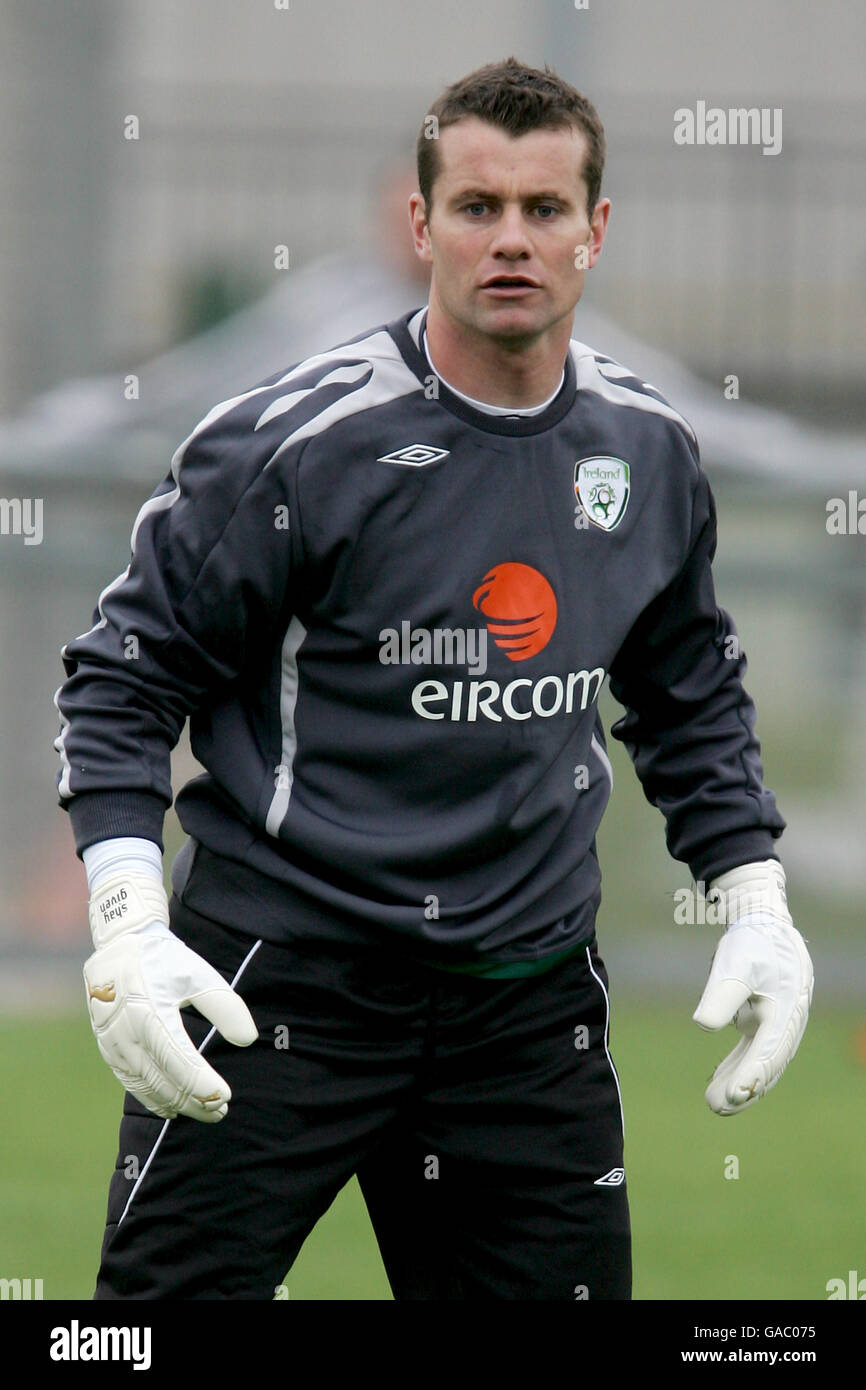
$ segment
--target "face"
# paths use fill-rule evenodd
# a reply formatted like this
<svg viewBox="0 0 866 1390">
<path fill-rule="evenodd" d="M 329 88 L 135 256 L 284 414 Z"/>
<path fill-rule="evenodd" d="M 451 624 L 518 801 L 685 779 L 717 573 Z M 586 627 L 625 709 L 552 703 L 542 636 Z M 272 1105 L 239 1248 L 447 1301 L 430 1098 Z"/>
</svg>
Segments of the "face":
<svg viewBox="0 0 866 1390">
<path fill-rule="evenodd" d="M 409 209 L 417 255 L 432 265 L 431 300 L 435 295 L 445 315 L 464 327 L 504 342 L 530 342 L 566 324 L 566 338 L 570 333 L 573 311 L 583 290 L 586 269 L 594 265 L 602 248 L 610 206 L 609 199 L 600 199 L 590 220 L 586 214 L 587 190 L 582 174 L 586 145 L 584 133 L 574 127 L 533 130 L 515 138 L 496 126 L 472 116 L 445 128 L 439 135 L 439 172 L 435 180 L 429 222 L 421 193 L 412 193 Z M 503 276 L 524 278 L 524 286 L 498 287 L 489 283 Z"/>
</svg>

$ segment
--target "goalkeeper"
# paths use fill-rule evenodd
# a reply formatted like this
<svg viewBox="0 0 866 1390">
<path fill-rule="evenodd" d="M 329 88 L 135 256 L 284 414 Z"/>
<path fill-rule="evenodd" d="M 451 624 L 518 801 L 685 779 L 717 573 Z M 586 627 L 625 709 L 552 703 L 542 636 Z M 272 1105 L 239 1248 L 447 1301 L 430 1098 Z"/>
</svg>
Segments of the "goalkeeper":
<svg viewBox="0 0 866 1390">
<path fill-rule="evenodd" d="M 429 302 L 290 368 L 214 408 L 185 441 L 134 524 L 130 565 L 101 595 L 92 628 L 64 647 L 58 791 L 88 876 L 93 950 L 83 972 L 98 1047 L 126 1091 L 96 1298 L 271 1298 L 309 1232 L 351 1175 L 358 1174 L 396 1299 L 629 1299 L 631 1248 L 620 1087 L 611 1054 L 608 978 L 594 933 L 601 881 L 594 837 L 613 788 L 597 696 L 605 678 L 626 712 L 610 731 L 625 744 L 649 800 L 664 813 L 668 850 L 720 899 L 726 925 L 694 1021 L 711 1030 L 735 1020 L 742 1036 L 709 1085 L 706 1102 L 722 1116 L 750 1108 L 774 1086 L 801 1040 L 811 996 L 812 965 L 789 915 L 776 843 L 786 824 L 767 788 L 733 620 L 716 603 L 710 567 L 716 544 L 715 506 L 690 425 L 640 376 L 571 336 L 574 310 L 606 235 L 610 203 L 600 195 L 605 136 L 593 106 L 563 80 L 509 59 L 469 73 L 434 102 L 418 140 L 419 191 L 408 202 L 415 252 L 432 267 Z M 187 838 L 163 890 L 162 821 L 172 799 L 169 755 L 189 717 L 192 749 L 204 769 L 175 801 Z"/>
</svg>

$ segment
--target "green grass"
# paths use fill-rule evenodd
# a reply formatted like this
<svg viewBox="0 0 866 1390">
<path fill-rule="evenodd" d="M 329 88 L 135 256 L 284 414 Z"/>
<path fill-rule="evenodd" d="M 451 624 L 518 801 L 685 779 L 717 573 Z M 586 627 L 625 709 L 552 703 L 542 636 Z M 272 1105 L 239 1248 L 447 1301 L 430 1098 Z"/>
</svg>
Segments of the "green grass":
<svg viewBox="0 0 866 1390">
<path fill-rule="evenodd" d="M 689 1019 L 694 1000 L 639 1003 L 614 993 L 613 1052 L 620 1073 L 627 1123 L 626 1159 L 633 1220 L 636 1299 L 825 1299 L 827 1280 L 855 1269 L 866 1275 L 866 1219 L 864 1215 L 863 1113 L 866 1106 L 866 1067 L 854 1048 L 855 1033 L 864 1026 L 864 1014 L 851 1010 L 814 1015 L 799 1053 L 772 1095 L 742 1116 L 721 1119 L 707 1110 L 702 1093 L 711 1069 L 736 1038 L 731 1029 L 721 1037 L 701 1033 Z M 0 1020 L 0 1092 L 5 1100 L 0 1170 L 0 1276 L 43 1278 L 46 1299 L 90 1298 L 96 1270 L 121 1101 L 121 1090 L 100 1059 L 82 1009 L 82 1017 L 54 1019 Z M 391 1296 L 357 1184 L 351 1182 L 313 1232 L 287 1279 L 291 1300 L 377 1300 Z M 732 1154 L 739 1162 L 739 1178 L 724 1177 Z"/>
<path fill-rule="evenodd" d="M 633 1219 L 636 1298 L 665 1299 L 826 1299 L 826 1281 L 856 1267 L 866 1274 L 866 1223 L 864 1209 L 863 1113 L 866 1102 L 866 1067 L 857 1054 L 856 1039 L 866 1020 L 866 1012 L 814 1013 L 795 1059 L 768 1098 L 741 1115 L 722 1118 L 712 1113 L 701 1098 L 706 1079 L 737 1036 L 732 1028 L 719 1035 L 702 1034 L 690 1020 L 693 999 L 679 1008 L 636 1009 L 626 1002 L 619 1008 L 613 1044 L 623 1086 L 627 1131 L 626 1159 Z M 725 1178 L 735 1167 L 730 1158 L 737 1159 L 739 1178 Z"/>
</svg>

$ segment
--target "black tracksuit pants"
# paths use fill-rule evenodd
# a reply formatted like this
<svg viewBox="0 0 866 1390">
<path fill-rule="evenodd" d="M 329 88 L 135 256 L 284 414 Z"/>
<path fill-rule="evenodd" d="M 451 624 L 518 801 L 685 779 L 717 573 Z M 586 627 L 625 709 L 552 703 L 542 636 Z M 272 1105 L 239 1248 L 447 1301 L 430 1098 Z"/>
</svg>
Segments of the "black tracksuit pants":
<svg viewBox="0 0 866 1390">
<path fill-rule="evenodd" d="M 95 1299 L 272 1299 L 309 1233 L 351 1176 L 357 1172 L 395 1299 L 610 1300 L 631 1297 L 631 1260 L 619 1085 L 608 1049 L 607 975 L 593 941 L 545 973 L 527 979 L 493 980 L 445 972 L 362 948 L 261 942 L 190 910 L 172 895 L 170 928 L 223 974 L 245 999 L 260 1032 L 250 1048 L 232 1047 L 192 1008 L 182 1011 L 187 1032 L 233 1089 L 227 1117 L 216 1124 L 160 1119 L 126 1095 Z"/>
</svg>

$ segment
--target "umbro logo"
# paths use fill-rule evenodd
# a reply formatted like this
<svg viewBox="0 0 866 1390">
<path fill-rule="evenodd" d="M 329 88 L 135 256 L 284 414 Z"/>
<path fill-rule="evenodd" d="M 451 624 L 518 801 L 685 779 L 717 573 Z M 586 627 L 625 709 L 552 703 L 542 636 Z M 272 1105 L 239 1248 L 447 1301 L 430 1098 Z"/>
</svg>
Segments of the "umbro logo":
<svg viewBox="0 0 866 1390">
<path fill-rule="evenodd" d="M 625 1173 L 623 1168 L 614 1168 L 599 1179 L 595 1180 L 594 1185 L 609 1186 L 618 1186 L 622 1184 L 625 1178 Z"/>
<path fill-rule="evenodd" d="M 404 448 L 379 457 L 377 461 L 397 463 L 413 467 L 419 467 L 429 464 L 447 456 L 450 451 L 422 444 L 413 444 Z"/>
</svg>

